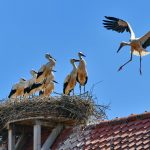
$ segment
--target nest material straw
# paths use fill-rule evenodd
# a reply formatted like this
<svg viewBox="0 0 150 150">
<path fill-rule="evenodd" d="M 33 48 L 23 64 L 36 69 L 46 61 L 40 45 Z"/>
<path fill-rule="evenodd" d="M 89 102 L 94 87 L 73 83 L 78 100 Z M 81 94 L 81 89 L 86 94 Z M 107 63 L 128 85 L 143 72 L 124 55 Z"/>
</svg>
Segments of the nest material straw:
<svg viewBox="0 0 150 150">
<path fill-rule="evenodd" d="M 42 116 L 47 117 L 58 118 L 59 120 L 59 117 L 66 119 L 75 120 L 77 124 L 81 124 L 86 123 L 86 122 L 90 116 L 94 116 L 99 119 L 104 119 L 105 116 L 106 118 L 105 110 L 108 108 L 98 105 L 98 108 L 94 103 L 91 96 L 87 95 L 81 96 L 71 96 L 61 95 L 63 96 L 45 98 L 35 97 L 29 100 L 25 99 L 17 102 L 11 102 L 11 100 L 4 101 L 4 102 L 0 104 L 0 131 L 4 128 L 7 123 L 12 121 L 21 119 Z"/>
</svg>

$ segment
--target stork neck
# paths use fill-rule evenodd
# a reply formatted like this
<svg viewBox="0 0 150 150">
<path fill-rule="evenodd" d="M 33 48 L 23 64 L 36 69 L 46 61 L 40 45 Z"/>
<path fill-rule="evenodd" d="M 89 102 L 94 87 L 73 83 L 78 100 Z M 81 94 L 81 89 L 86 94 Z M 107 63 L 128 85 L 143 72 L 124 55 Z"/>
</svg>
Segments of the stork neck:
<svg viewBox="0 0 150 150">
<path fill-rule="evenodd" d="M 31 72 L 32 77 L 36 77 L 37 75 L 37 73 L 32 71 Z"/>
<path fill-rule="evenodd" d="M 50 63 L 52 60 L 52 58 L 48 58 L 50 57 L 47 58 Z"/>
<path fill-rule="evenodd" d="M 84 58 L 80 55 L 79 54 L 79 59 L 82 60 Z"/>
<path fill-rule="evenodd" d="M 128 24 L 129 29 L 130 31 L 130 35 L 131 33 L 130 39 L 133 40 L 135 39 L 135 33 L 134 33 L 132 28 L 131 27 L 129 23 Z"/>
<path fill-rule="evenodd" d="M 51 66 L 55 66 L 55 60 L 51 58 L 47 59 L 50 61 L 47 63 L 47 65 L 53 67 Z"/>
<path fill-rule="evenodd" d="M 77 67 L 75 63 L 72 63 L 73 67 L 73 69 L 77 69 Z"/>
<path fill-rule="evenodd" d="M 130 42 L 122 42 L 123 46 L 130 45 Z"/>
<path fill-rule="evenodd" d="M 24 85 L 25 83 L 25 81 L 22 81 L 18 84 L 20 85 Z"/>
<path fill-rule="evenodd" d="M 37 76 L 37 74 L 33 74 L 33 78 L 36 78 Z"/>
</svg>

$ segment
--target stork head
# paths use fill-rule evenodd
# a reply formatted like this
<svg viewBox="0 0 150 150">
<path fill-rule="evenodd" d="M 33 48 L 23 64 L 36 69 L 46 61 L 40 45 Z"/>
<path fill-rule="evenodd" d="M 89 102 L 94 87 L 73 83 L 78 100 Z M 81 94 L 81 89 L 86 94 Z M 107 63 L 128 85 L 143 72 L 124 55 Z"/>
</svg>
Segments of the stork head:
<svg viewBox="0 0 150 150">
<path fill-rule="evenodd" d="M 21 83 L 27 81 L 23 78 L 20 78 L 19 82 Z"/>
<path fill-rule="evenodd" d="M 130 45 L 129 43 L 125 42 L 121 42 L 119 47 L 117 51 L 117 53 L 120 51 L 123 46 Z"/>
<path fill-rule="evenodd" d="M 80 60 L 75 59 L 71 59 L 70 62 L 72 64 L 74 64 L 74 62 L 79 62 Z"/>
<path fill-rule="evenodd" d="M 81 52 L 78 53 L 79 58 L 83 57 L 81 56 L 86 57 L 82 52 Z"/>
<path fill-rule="evenodd" d="M 45 56 L 45 58 L 49 60 L 52 59 L 56 61 L 56 59 L 55 59 L 48 53 L 46 53 Z"/>
<path fill-rule="evenodd" d="M 30 73 L 33 77 L 38 74 L 37 73 L 36 71 L 32 69 L 30 72 Z"/>
<path fill-rule="evenodd" d="M 45 54 L 45 58 L 49 59 L 47 58 L 52 58 L 52 56 L 48 53 Z"/>
</svg>

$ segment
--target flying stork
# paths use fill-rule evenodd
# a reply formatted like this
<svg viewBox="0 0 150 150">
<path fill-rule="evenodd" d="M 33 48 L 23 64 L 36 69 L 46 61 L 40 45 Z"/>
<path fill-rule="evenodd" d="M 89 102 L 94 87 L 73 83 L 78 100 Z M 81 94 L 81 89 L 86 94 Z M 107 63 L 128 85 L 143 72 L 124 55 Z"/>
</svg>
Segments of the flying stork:
<svg viewBox="0 0 150 150">
<path fill-rule="evenodd" d="M 131 55 L 129 60 L 121 66 L 120 67 L 118 70 L 118 71 L 122 70 L 123 67 L 127 64 L 132 61 L 132 57 L 133 55 L 140 56 L 140 74 L 142 74 L 141 67 L 142 56 L 144 56 L 150 54 L 146 49 L 149 45 L 150 47 L 150 31 L 148 32 L 143 36 L 139 38 L 137 38 L 136 39 L 135 34 L 132 29 L 129 23 L 121 19 L 113 17 L 107 16 L 105 16 L 106 20 L 103 20 L 103 24 L 106 29 L 111 30 L 118 31 L 116 32 L 123 33 L 125 31 L 130 33 L 130 38 L 129 42 L 124 42 L 124 41 L 120 43 L 120 46 L 118 50 L 117 49 L 117 54 L 123 46 L 127 46 L 127 45 L 131 47 Z"/>
<path fill-rule="evenodd" d="M 70 93 L 73 89 L 73 95 L 74 93 L 74 88 L 76 84 L 77 72 L 77 65 L 76 67 L 75 62 L 79 62 L 79 60 L 75 59 L 71 59 L 70 62 L 73 66 L 73 69 L 70 74 L 69 73 L 65 79 L 63 87 L 63 93 L 67 95 L 70 95 Z"/>
<path fill-rule="evenodd" d="M 47 53 L 46 55 L 45 53 L 45 58 L 48 59 L 49 62 L 48 63 L 43 65 L 39 70 L 37 74 L 37 77 L 36 82 L 38 82 L 38 83 L 42 81 L 50 74 L 53 69 L 55 65 L 56 61 L 51 55 Z"/>
<path fill-rule="evenodd" d="M 79 82 L 80 93 L 81 95 L 81 86 L 84 86 L 84 93 L 85 91 L 85 86 L 87 82 L 88 78 L 86 66 L 86 63 L 84 59 L 83 58 L 83 57 L 87 57 L 81 52 L 79 52 L 78 55 L 80 60 L 79 63 L 77 70 L 77 82 Z"/>
</svg>

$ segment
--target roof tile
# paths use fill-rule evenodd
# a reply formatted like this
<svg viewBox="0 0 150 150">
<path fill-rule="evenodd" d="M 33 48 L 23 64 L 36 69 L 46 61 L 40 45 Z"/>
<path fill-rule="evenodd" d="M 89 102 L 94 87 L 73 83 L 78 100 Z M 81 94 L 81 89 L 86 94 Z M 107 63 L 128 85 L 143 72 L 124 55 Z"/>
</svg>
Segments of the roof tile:
<svg viewBox="0 0 150 150">
<path fill-rule="evenodd" d="M 87 126 L 84 130 L 72 130 L 72 132 L 68 132 L 70 135 L 65 135 L 65 131 L 60 135 L 62 137 L 63 141 L 58 137 L 56 141 L 55 149 L 61 150 L 65 148 L 67 148 L 65 150 L 71 149 L 76 150 L 92 150 L 90 149 L 99 150 L 112 150 L 110 149 L 119 150 L 141 150 L 145 149 L 150 150 L 150 112 L 148 112 L 138 115 L 131 115 L 128 117 L 122 118 L 118 118 L 113 120 L 107 121 L 101 121 L 99 124 Z M 66 136 L 63 137 L 63 134 Z"/>
<path fill-rule="evenodd" d="M 144 144 L 144 149 L 147 150 L 145 149 L 150 150 L 149 148 L 150 144 L 146 144 L 145 146 Z"/>
<path fill-rule="evenodd" d="M 140 139 L 140 140 L 136 142 L 136 145 L 137 147 L 143 143 L 143 140 Z"/>
</svg>

